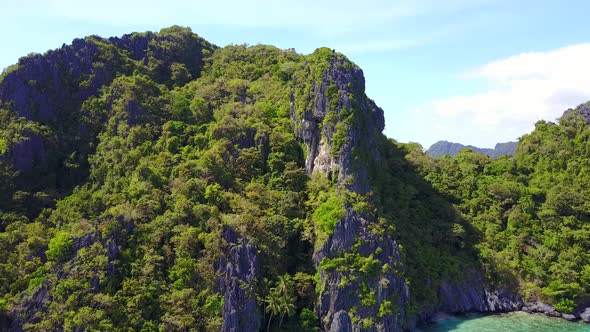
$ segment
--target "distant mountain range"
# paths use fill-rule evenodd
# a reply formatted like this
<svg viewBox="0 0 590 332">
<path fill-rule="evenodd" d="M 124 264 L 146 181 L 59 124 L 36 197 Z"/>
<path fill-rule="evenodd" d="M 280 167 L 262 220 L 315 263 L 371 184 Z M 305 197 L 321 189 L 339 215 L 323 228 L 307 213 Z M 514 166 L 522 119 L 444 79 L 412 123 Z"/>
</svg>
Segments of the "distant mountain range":
<svg viewBox="0 0 590 332">
<path fill-rule="evenodd" d="M 489 148 L 480 148 L 470 145 L 463 145 L 463 144 L 445 141 L 439 141 L 430 146 L 430 148 L 425 152 L 430 156 L 434 158 L 435 157 L 443 156 L 447 154 L 451 156 L 454 156 L 464 149 L 469 148 L 477 152 L 483 153 L 493 158 L 497 158 L 503 155 L 509 155 L 513 156 L 517 147 L 518 141 L 501 143 L 497 143 L 493 149 Z"/>
</svg>

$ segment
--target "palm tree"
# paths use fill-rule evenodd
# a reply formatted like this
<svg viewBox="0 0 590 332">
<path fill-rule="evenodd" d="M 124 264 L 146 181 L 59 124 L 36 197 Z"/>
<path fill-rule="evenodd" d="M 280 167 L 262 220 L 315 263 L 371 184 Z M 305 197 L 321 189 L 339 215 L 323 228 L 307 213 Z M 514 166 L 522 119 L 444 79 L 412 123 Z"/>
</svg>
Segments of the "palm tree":
<svg viewBox="0 0 590 332">
<path fill-rule="evenodd" d="M 270 327 L 273 316 L 279 314 L 281 311 L 281 298 L 277 291 L 273 288 L 267 298 L 266 301 L 267 304 L 266 311 L 271 313 L 269 319 L 267 328 L 267 332 L 270 330 Z"/>
<path fill-rule="evenodd" d="M 266 294 L 270 289 L 270 281 L 266 278 L 264 278 L 262 282 L 263 286 L 261 295 L 263 299 L 259 302 L 262 302 L 263 316 L 263 322 L 266 321 L 266 313 L 267 311 L 265 307 L 264 302 L 266 302 Z"/>
<path fill-rule="evenodd" d="M 295 310 L 296 308 L 294 303 L 296 299 L 292 296 L 287 295 L 282 297 L 281 296 L 279 305 L 281 316 L 279 326 L 279 330 L 280 330 L 285 314 L 288 316 L 291 316 L 295 314 Z"/>
<path fill-rule="evenodd" d="M 286 274 L 282 276 L 279 276 L 278 279 L 276 289 L 282 296 L 285 296 L 290 293 L 290 292 L 293 288 L 293 282 L 291 279 L 290 275 Z"/>
<path fill-rule="evenodd" d="M 271 312 L 267 328 L 267 332 L 269 331 L 273 315 L 275 316 L 279 314 L 281 315 L 279 326 L 279 330 L 284 319 L 285 315 L 290 316 L 294 315 L 296 309 L 295 304 L 295 298 L 292 294 L 294 286 L 294 283 L 290 275 L 286 274 L 282 276 L 279 276 L 275 287 L 271 288 L 268 296 L 265 302 L 267 303 L 266 312 Z"/>
</svg>

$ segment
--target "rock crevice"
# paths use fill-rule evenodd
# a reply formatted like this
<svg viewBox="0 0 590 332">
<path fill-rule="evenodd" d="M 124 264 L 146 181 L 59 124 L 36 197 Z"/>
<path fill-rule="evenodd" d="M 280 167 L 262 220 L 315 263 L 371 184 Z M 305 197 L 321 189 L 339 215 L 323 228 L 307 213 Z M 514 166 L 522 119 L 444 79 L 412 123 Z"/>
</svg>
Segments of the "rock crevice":
<svg viewBox="0 0 590 332">
<path fill-rule="evenodd" d="M 313 262 L 319 270 L 322 289 L 318 295 L 317 312 L 324 330 L 343 331 L 377 330 L 396 331 L 402 330 L 406 319 L 406 307 L 409 301 L 409 289 L 401 273 L 401 262 L 397 244 L 390 236 L 370 232 L 370 225 L 377 222 L 376 216 L 361 213 L 348 206 L 344 218 L 336 223 L 333 233 L 314 253 Z M 292 108 L 291 114 L 294 122 L 302 124 L 295 134 L 305 143 L 307 151 L 306 168 L 308 173 L 323 173 L 337 182 L 339 188 L 363 195 L 370 191 L 369 166 L 381 159 L 375 143 L 377 137 L 384 128 L 383 111 L 364 95 L 364 77 L 360 69 L 338 55 L 334 55 L 320 80 L 315 81 L 300 118 Z M 348 272 L 335 269 L 322 269 L 322 260 L 339 258 L 348 255 L 377 264 L 381 270 L 368 274 L 352 270 Z"/>
<path fill-rule="evenodd" d="M 250 244 L 231 228 L 226 226 L 223 231 L 222 237 L 228 243 L 228 247 L 226 256 L 218 262 L 218 269 L 221 275 L 219 282 L 219 291 L 224 297 L 224 305 L 222 311 L 223 322 L 222 331 L 227 332 L 254 331 L 258 331 L 260 327 L 260 318 L 257 307 L 257 303 L 253 288 L 256 285 L 259 272 L 259 262 L 255 246 Z"/>
</svg>

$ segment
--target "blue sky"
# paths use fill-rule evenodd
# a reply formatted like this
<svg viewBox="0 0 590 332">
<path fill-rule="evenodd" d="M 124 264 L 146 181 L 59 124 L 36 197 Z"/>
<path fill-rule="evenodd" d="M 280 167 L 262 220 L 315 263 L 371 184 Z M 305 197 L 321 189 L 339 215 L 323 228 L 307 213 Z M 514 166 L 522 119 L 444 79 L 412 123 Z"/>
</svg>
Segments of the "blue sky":
<svg viewBox="0 0 590 332">
<path fill-rule="evenodd" d="M 220 46 L 232 43 L 269 44 L 284 48 L 294 48 L 301 53 L 308 53 L 321 46 L 328 46 L 345 54 L 363 69 L 367 83 L 367 93 L 385 111 L 387 135 L 402 142 L 415 141 L 426 147 L 440 139 L 487 147 L 499 142 L 513 140 L 531 130 L 538 119 L 554 120 L 566 109 L 590 99 L 590 26 L 587 22 L 590 2 L 571 0 L 554 1 L 542 0 L 429 0 L 351 1 L 347 0 L 251 1 L 203 1 L 161 0 L 125 1 L 104 0 L 87 3 L 77 0 L 1 1 L 0 40 L 0 69 L 16 62 L 20 56 L 59 47 L 77 37 L 95 34 L 106 37 L 137 31 L 157 30 L 175 24 L 191 27 L 194 32 Z"/>
</svg>

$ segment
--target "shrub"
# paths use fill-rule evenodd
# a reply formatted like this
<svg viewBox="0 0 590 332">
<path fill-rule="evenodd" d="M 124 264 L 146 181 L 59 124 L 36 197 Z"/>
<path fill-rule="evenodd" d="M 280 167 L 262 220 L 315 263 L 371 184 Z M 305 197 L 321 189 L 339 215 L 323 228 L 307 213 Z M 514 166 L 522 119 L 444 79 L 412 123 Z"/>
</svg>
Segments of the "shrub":
<svg viewBox="0 0 590 332">
<path fill-rule="evenodd" d="M 63 259 L 70 254 L 73 244 L 73 240 L 70 234 L 65 231 L 61 231 L 56 234 L 54 238 L 51 239 L 48 246 L 48 250 L 45 252 L 48 260 L 53 261 L 59 261 Z"/>
<path fill-rule="evenodd" d="M 572 300 L 565 298 L 563 299 L 562 299 L 558 302 L 554 304 L 555 309 L 560 312 L 567 313 L 572 313 L 575 308 L 575 302 Z"/>
<path fill-rule="evenodd" d="M 316 226 L 321 230 L 329 235 L 332 235 L 334 231 L 337 222 L 345 217 L 344 201 L 339 197 L 335 195 L 331 196 L 324 202 L 314 211 L 313 217 L 313 221 Z"/>
</svg>

